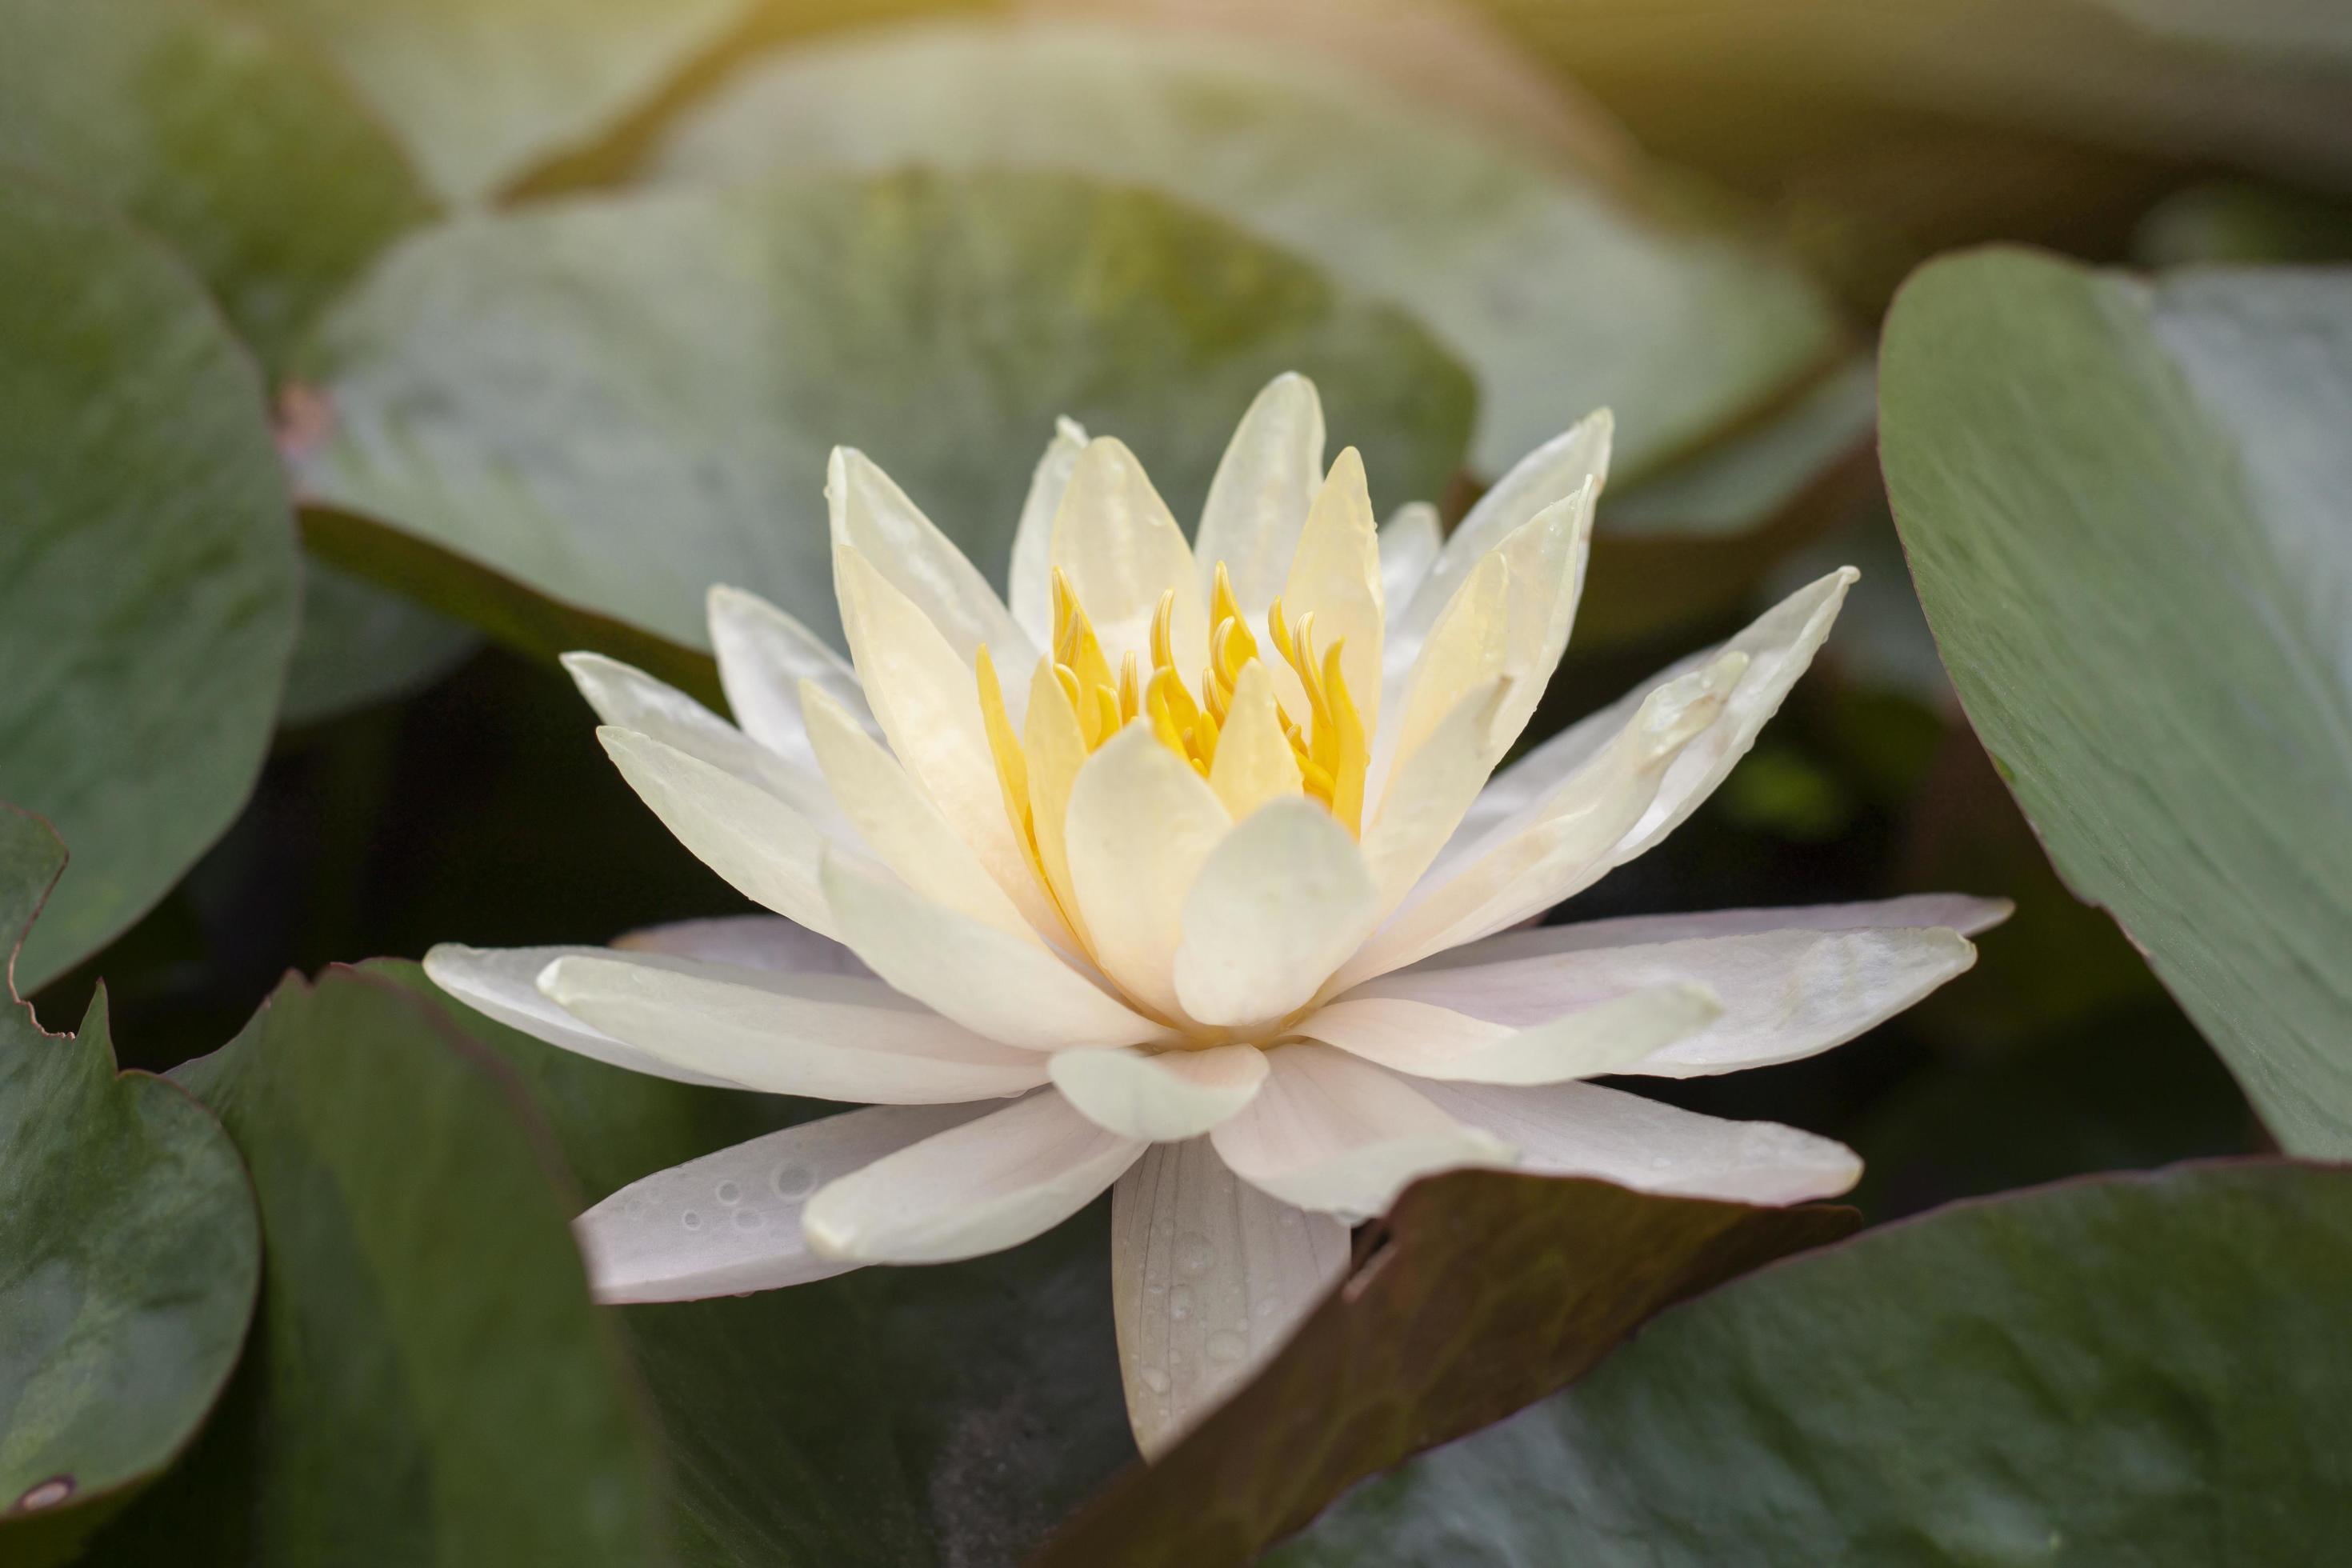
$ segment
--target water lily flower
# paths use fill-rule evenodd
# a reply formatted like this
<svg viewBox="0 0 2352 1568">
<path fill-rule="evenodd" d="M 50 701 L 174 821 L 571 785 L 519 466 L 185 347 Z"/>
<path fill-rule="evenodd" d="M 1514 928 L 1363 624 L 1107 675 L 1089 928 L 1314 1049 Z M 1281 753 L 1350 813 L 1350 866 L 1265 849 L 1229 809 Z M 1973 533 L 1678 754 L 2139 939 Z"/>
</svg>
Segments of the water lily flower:
<svg viewBox="0 0 2352 1568">
<path fill-rule="evenodd" d="M 600 1298 L 632 1302 L 738 1293 L 814 1280 L 869 1263 L 940 1263 L 1019 1245 L 1112 1189 L 1113 1298 L 1131 1422 L 1146 1454 L 1160 1452 L 1277 1344 L 1346 1267 L 1349 1228 L 1423 1174 L 1472 1165 L 1591 1176 L 1652 1192 L 1781 1205 L 1843 1192 L 1861 1169 L 1851 1150 L 1792 1128 L 1706 1118 L 1590 1080 L 1604 1075 L 1699 1076 L 1800 1058 L 1847 1041 L 1964 970 L 2002 904 L 1958 896 L 1549 925 L 1529 922 L 1664 838 L 1728 773 L 1822 642 L 1854 573 L 1841 570 L 1799 591 L 1748 628 L 1494 771 L 1522 732 L 1570 636 L 1612 426 L 1601 412 L 1525 458 L 1444 538 L 1432 510 L 1412 505 L 1378 528 L 1356 450 L 1324 466 L 1325 424 L 1313 385 L 1286 374 L 1256 397 L 1219 466 L 1192 543 L 1124 444 L 1064 423 L 1037 467 L 1012 552 L 1009 602 L 870 460 L 836 450 L 825 489 L 847 662 L 792 617 L 735 588 L 710 593 L 710 632 L 734 724 L 630 667 L 587 653 L 567 659 L 621 773 L 687 848 L 770 914 L 659 927 L 605 948 L 434 949 L 425 967 L 457 998 L 561 1047 L 668 1079 L 861 1104 L 645 1178 L 582 1215 L 577 1227 Z"/>
</svg>

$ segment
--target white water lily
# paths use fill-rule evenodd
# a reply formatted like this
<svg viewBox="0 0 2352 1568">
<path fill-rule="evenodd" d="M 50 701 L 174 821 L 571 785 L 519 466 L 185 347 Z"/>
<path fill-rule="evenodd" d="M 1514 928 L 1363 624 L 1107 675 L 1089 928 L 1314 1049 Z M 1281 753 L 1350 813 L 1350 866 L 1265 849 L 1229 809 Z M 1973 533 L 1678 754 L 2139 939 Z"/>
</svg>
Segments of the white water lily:
<svg viewBox="0 0 2352 1568">
<path fill-rule="evenodd" d="M 1158 1453 L 1283 1339 L 1345 1268 L 1348 1229 L 1422 1174 L 1472 1165 L 1592 1176 L 1646 1191 L 1780 1205 L 1843 1192 L 1861 1169 L 1849 1149 L 1785 1126 L 1724 1122 L 1586 1081 L 1602 1075 L 1696 1076 L 1791 1060 L 1847 1041 L 1964 970 L 2002 904 L 1955 896 L 1528 928 L 1528 922 L 1663 838 L 1728 773 L 1820 646 L 1854 574 L 1837 572 L 1498 773 L 1569 641 L 1612 433 L 1601 412 L 1527 458 L 1444 540 L 1428 508 L 1409 506 L 1379 530 L 1355 450 L 1324 467 L 1324 420 L 1311 384 L 1284 375 L 1255 399 L 1222 461 L 1192 544 L 1126 446 L 1065 423 L 1038 466 L 1012 552 L 1010 602 L 860 453 L 835 452 L 826 490 L 848 661 L 751 595 L 714 589 L 709 626 L 734 725 L 640 672 L 592 654 L 568 659 L 622 773 L 682 843 L 770 915 L 658 927 L 606 949 L 433 950 L 427 973 L 459 999 L 562 1047 L 663 1078 L 865 1104 L 656 1174 L 608 1197 L 577 1224 L 597 1293 L 611 1301 L 677 1300 L 795 1285 L 870 1263 L 938 1263 L 1018 1245 L 1113 1188 L 1114 1300 L 1130 1416 L 1144 1452 Z"/>
</svg>

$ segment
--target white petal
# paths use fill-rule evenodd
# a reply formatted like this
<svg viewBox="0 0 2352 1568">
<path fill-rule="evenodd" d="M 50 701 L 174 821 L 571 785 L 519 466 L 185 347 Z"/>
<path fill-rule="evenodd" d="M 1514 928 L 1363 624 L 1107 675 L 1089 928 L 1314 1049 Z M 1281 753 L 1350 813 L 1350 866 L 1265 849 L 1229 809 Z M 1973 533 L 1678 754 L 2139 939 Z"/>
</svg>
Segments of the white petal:
<svg viewBox="0 0 2352 1568">
<path fill-rule="evenodd" d="M 1486 556 L 1445 608 L 1394 701 L 1383 700 L 1389 720 L 1375 735 L 1368 795 L 1377 801 L 1393 762 L 1415 752 L 1468 693 L 1503 676 L 1508 651 L 1510 575 L 1508 563 L 1497 552 Z"/>
<path fill-rule="evenodd" d="M 1437 509 L 1426 501 L 1413 501 L 1399 507 L 1379 531 L 1378 542 L 1384 605 L 1391 616 L 1399 616 L 1414 597 L 1439 552 L 1444 538 Z"/>
<path fill-rule="evenodd" d="M 1051 552 L 1053 526 L 1073 468 L 1088 437 L 1084 427 L 1065 416 L 1057 421 L 1055 434 L 1034 468 L 1018 523 L 1010 557 L 1008 594 L 1012 616 L 1040 651 L 1052 642 Z"/>
<path fill-rule="evenodd" d="M 1376 732 L 1381 701 L 1383 611 L 1376 530 L 1361 457 L 1352 446 L 1339 453 L 1308 508 L 1281 592 L 1286 617 L 1314 616 L 1314 642 L 1319 657 L 1339 647 L 1343 679 L 1368 732 Z"/>
<path fill-rule="evenodd" d="M 1380 913 L 1376 885 L 1352 837 L 1319 803 L 1301 798 L 1271 803 L 1230 831 L 1204 863 L 1182 905 L 1182 942 L 1174 957 L 1173 986 L 1186 1014 L 1203 1024 L 1234 1026 L 1278 1020 L 1308 1003 L 1328 975 L 1360 945 Z"/>
<path fill-rule="evenodd" d="M 1507 1142 L 1456 1121 L 1402 1079 L 1339 1051 L 1314 1044 L 1295 1044 L 1270 1051 L 1268 1079 L 1250 1105 L 1210 1133 L 1218 1153 L 1240 1177 L 1277 1199 L 1301 1207 L 1356 1220 L 1381 1213 L 1403 1187 L 1423 1175 L 1469 1165 L 1508 1165 L 1515 1154 Z"/>
<path fill-rule="evenodd" d="M 1052 1080 L 1072 1104 L 1097 1124 L 1123 1136 L 1158 1142 L 1196 1137 L 1239 1111 L 1254 1097 L 1267 1073 L 1265 1054 L 1255 1046 L 1234 1045 L 1202 1049 L 1178 1049 L 1152 1055 L 1131 1051 L 1078 1050 L 1057 1052 L 1048 1058 Z"/>
<path fill-rule="evenodd" d="M 958 1102 L 1022 1092 L 1045 1080 L 1040 1055 L 983 1038 L 901 995 L 878 981 L 835 975 L 787 975 L 646 955 L 560 956 L 538 977 L 541 992 L 573 1017 L 655 1058 L 754 1090 L 847 1101 L 910 1104 Z"/>
<path fill-rule="evenodd" d="M 1113 1307 L 1130 1423 L 1144 1457 L 1153 1459 L 1217 1405 L 1277 1349 L 1346 1272 L 1350 1252 L 1347 1227 L 1330 1216 L 1292 1209 L 1236 1179 L 1203 1139 L 1150 1148 L 1114 1187 L 1112 1223 Z"/>
<path fill-rule="evenodd" d="M 605 951 L 595 947 L 550 946 L 499 950 L 443 943 L 429 950 L 423 963 L 427 976 L 443 991 L 495 1021 L 574 1053 L 622 1068 L 688 1083 L 726 1086 L 730 1079 L 665 1061 L 615 1039 L 563 1011 L 537 990 L 536 979 L 548 964 L 563 956 L 597 956 Z"/>
<path fill-rule="evenodd" d="M 835 447 L 829 461 L 826 488 L 834 545 L 856 551 L 932 625 L 961 661 L 970 668 L 981 645 L 989 645 L 1001 664 L 1025 670 L 1040 655 L 982 574 L 879 468 L 854 448 Z"/>
<path fill-rule="evenodd" d="M 1303 779 L 1295 753 L 1282 728 L 1281 710 L 1267 663 L 1255 658 L 1241 666 L 1208 777 L 1212 788 L 1234 821 L 1242 821 L 1272 802 L 1302 795 Z"/>
<path fill-rule="evenodd" d="M 636 929 L 614 939 L 613 948 L 782 973 L 833 973 L 871 977 L 871 971 L 845 945 L 778 916 L 751 915 L 690 920 Z M 525 979 L 532 983 L 544 963 L 531 968 Z"/>
<path fill-rule="evenodd" d="M 1415 967 L 1413 973 L 1462 963 L 1489 963 L 1519 957 L 1784 931 L 1828 931 L 1942 927 L 1973 937 L 2001 923 L 2015 911 L 2010 900 L 1950 893 L 1909 894 L 1893 899 L 1824 905 L 1756 908 L 1614 918 L 1508 932 L 1439 954 Z"/>
<path fill-rule="evenodd" d="M 1207 660 L 1207 610 L 1190 545 L 1133 453 L 1114 437 L 1097 437 L 1088 443 L 1074 466 L 1054 528 L 1051 561 L 1066 573 L 1101 641 L 1114 674 L 1127 653 L 1135 654 L 1142 669 L 1150 668 L 1150 630 L 1163 595 L 1175 594 L 1171 636 L 1177 668 L 1189 671 L 1202 668 Z"/>
<path fill-rule="evenodd" d="M 896 881 L 859 872 L 834 858 L 824 866 L 824 890 L 845 942 L 887 984 L 982 1036 L 1032 1050 L 1135 1045 L 1165 1037 L 1166 1027 L 1130 1010 L 1046 948 L 962 917 L 914 894 Z"/>
<path fill-rule="evenodd" d="M 1776 1123 L 1733 1121 L 1709 1117 L 1590 1083 L 1567 1083 L 1532 1088 L 1433 1083 L 1423 1087 L 1431 1100 L 1456 1118 L 1511 1142 L 1520 1152 L 1520 1169 L 1538 1173 L 1592 1177 L 1640 1191 L 1763 1205 L 1786 1205 L 1831 1197 L 1849 1190 L 1859 1178 L 1863 1163 L 1852 1151 L 1830 1140 Z"/>
<path fill-rule="evenodd" d="M 1395 1071 L 1423 1079 L 1515 1085 L 1545 1084 L 1639 1069 L 1633 1065 L 1695 1035 L 1721 1016 L 1723 1008 L 1712 994 L 1698 984 L 1666 983 L 1634 990 L 1518 1028 L 1413 998 L 1351 994 L 1311 1015 L 1297 1026 L 1298 1032 Z"/>
<path fill-rule="evenodd" d="M 833 798 L 811 763 L 796 763 L 746 735 L 688 695 L 625 664 L 595 653 L 574 652 L 562 656 L 562 663 L 604 724 L 643 734 L 697 760 L 725 771 L 780 798 L 824 829 L 835 826 Z"/>
<path fill-rule="evenodd" d="M 1496 725 L 1508 682 L 1498 677 L 1469 690 L 1424 741 L 1399 766 L 1363 838 L 1362 852 L 1378 887 L 1379 909 L 1383 915 L 1397 907 L 1423 875 L 1476 798 L 1502 752 Z"/>
<path fill-rule="evenodd" d="M 813 1282 L 860 1266 L 814 1253 L 804 1238 L 800 1216 L 816 1188 L 931 1135 L 974 1119 L 994 1107 L 984 1101 L 960 1105 L 871 1107 L 804 1122 L 649 1175 L 613 1194 L 572 1222 L 596 1300 L 609 1304 L 698 1300 Z"/>
<path fill-rule="evenodd" d="M 607 726 L 597 730 L 598 739 L 629 784 L 680 843 L 749 899 L 821 934 L 834 935 L 830 915 L 816 879 L 817 863 L 827 838 L 807 816 L 760 786 L 638 732 Z"/>
<path fill-rule="evenodd" d="M 708 622 L 726 700 L 745 734 L 789 759 L 813 769 L 815 763 L 807 744 L 800 710 L 800 683 L 814 680 L 872 733 L 879 734 L 854 669 L 834 648 L 789 615 L 753 594 L 718 584 L 708 595 Z"/>
<path fill-rule="evenodd" d="M 1057 1093 L 1036 1095 L 908 1147 L 819 1190 L 803 1210 L 803 1230 L 813 1248 L 825 1256 L 863 1262 L 931 1263 L 970 1258 L 1019 1245 L 1076 1213 L 1131 1165 L 1147 1145 L 1104 1131 L 1079 1114 Z"/>
<path fill-rule="evenodd" d="M 1894 926 L 1822 931 L 1801 923 L 1809 911 L 1790 909 L 1787 927 L 1672 941 L 1601 944 L 1573 925 L 1505 934 L 1445 954 L 1441 964 L 1384 976 L 1349 994 L 1407 997 L 1507 1025 L 1642 987 L 1685 983 L 1707 986 L 1724 1004 L 1721 1018 L 1664 1048 L 1612 1070 L 1654 1076 L 1700 1076 L 1799 1059 L 1843 1044 L 1913 1005 L 1972 965 L 1976 949 L 1954 929 Z"/>
<path fill-rule="evenodd" d="M 1211 785 L 1139 721 L 1105 743 L 1082 767 L 1072 790 L 1066 822 L 1065 845 L 1072 882 L 1097 961 L 1125 992 L 1168 1018 L 1181 1015 L 1173 980 L 1173 962 L 1182 938 L 1184 902 L 1211 854 L 1232 826 Z"/>
<path fill-rule="evenodd" d="M 1244 416 L 1213 478 L 1195 542 L 1203 594 L 1210 590 L 1217 563 L 1225 563 L 1237 603 L 1252 622 L 1259 622 L 1289 573 L 1312 500 L 1324 476 L 1325 420 L 1312 381 L 1287 372 L 1265 386 Z"/>
</svg>

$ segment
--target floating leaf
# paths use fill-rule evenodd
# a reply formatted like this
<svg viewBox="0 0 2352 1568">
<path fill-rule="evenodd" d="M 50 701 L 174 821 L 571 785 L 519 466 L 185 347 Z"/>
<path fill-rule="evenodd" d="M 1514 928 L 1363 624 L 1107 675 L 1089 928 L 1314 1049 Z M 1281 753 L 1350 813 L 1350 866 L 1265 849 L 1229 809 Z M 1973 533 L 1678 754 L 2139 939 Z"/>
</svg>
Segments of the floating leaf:
<svg viewBox="0 0 2352 1568">
<path fill-rule="evenodd" d="M 2352 1155 L 2352 542 L 2341 510 L 2352 474 L 2352 272 L 2209 270 L 2150 285 L 2025 253 L 1995 250 L 1935 263 L 1906 287 L 1890 319 L 1881 371 L 1885 471 L 1922 602 L 1970 721 L 2074 890 L 2113 913 L 2223 1057 L 2284 1146 L 2302 1154 Z"/>
<path fill-rule="evenodd" d="M 250 791 L 268 744 L 295 627 L 298 562 L 285 486 L 267 422 L 260 378 L 196 283 L 166 256 L 112 219 L 33 178 L 0 173 L 0 208 L 8 214 L 9 242 L 0 248 L 0 795 L 51 818 L 77 852 L 18 963 L 17 984 L 28 993 L 119 932 L 162 896 L 232 820 Z"/>
</svg>

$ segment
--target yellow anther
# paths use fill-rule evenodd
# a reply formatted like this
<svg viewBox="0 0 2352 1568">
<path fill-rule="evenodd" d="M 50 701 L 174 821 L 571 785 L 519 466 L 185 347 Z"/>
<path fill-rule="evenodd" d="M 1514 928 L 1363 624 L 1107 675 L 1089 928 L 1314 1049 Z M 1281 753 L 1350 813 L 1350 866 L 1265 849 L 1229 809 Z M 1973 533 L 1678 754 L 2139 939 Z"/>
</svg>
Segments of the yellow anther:
<svg viewBox="0 0 2352 1568">
<path fill-rule="evenodd" d="M 1053 655 L 1058 664 L 1066 666 L 1076 675 L 1082 686 L 1088 689 L 1113 684 L 1114 677 L 1093 627 L 1065 572 L 1056 566 L 1052 574 L 1055 629 Z"/>
<path fill-rule="evenodd" d="M 1188 746 L 1186 734 L 1171 710 L 1168 696 L 1171 689 L 1181 691 L 1181 688 L 1154 678 L 1150 700 L 1150 717 L 1155 733 L 1160 742 L 1192 765 L 1196 770 L 1205 773 L 1205 766 Z"/>
<path fill-rule="evenodd" d="M 1090 746 L 1100 746 L 1123 727 L 1118 694 L 1109 685 L 1104 684 L 1094 687 L 1096 719 L 1094 732 L 1089 738 Z"/>
<path fill-rule="evenodd" d="M 1155 670 L 1173 668 L 1175 664 L 1172 644 L 1172 624 L 1176 598 L 1174 589 L 1164 591 L 1158 604 L 1152 622 L 1150 637 L 1150 655 Z"/>
<path fill-rule="evenodd" d="M 1369 762 L 1369 746 L 1362 721 L 1345 681 L 1341 658 L 1345 638 L 1335 641 L 1325 658 L 1322 685 L 1328 713 L 1329 760 L 1318 759 L 1328 769 L 1333 782 L 1328 804 L 1335 816 L 1352 833 L 1360 833 L 1364 790 Z M 1317 737 L 1318 753 L 1322 751 L 1326 725 L 1319 720 Z"/>
</svg>

